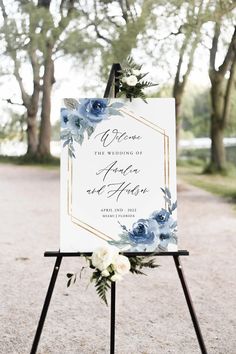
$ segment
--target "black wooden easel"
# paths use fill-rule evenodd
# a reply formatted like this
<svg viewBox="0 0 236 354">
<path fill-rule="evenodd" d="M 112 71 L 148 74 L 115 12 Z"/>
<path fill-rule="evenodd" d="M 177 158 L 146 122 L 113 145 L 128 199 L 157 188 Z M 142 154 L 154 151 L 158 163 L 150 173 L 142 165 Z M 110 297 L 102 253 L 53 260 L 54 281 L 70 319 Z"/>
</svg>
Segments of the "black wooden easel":
<svg viewBox="0 0 236 354">
<path fill-rule="evenodd" d="M 180 256 L 188 256 L 189 252 L 185 250 L 179 250 L 178 252 L 144 253 L 133 253 L 129 252 L 123 254 L 128 257 L 137 256 L 166 256 L 173 257 L 176 268 L 183 290 L 192 321 L 198 341 L 200 349 L 202 354 L 207 354 L 207 352 L 197 318 L 184 275 L 182 266 L 180 260 Z M 52 251 L 52 252 L 48 251 L 44 253 L 44 257 L 55 257 L 56 259 L 51 278 L 42 310 L 38 325 L 32 346 L 30 354 L 36 354 L 38 345 L 43 328 L 52 295 L 59 271 L 61 263 L 63 257 L 70 257 L 91 256 L 93 253 L 83 253 Z M 120 64 L 113 64 L 109 77 L 105 92 L 103 97 L 116 97 L 116 95 L 119 91 L 119 71 L 121 68 Z M 115 354 L 115 323 L 116 287 L 116 283 L 112 281 L 111 288 L 111 306 L 110 329 L 110 354 Z"/>
</svg>

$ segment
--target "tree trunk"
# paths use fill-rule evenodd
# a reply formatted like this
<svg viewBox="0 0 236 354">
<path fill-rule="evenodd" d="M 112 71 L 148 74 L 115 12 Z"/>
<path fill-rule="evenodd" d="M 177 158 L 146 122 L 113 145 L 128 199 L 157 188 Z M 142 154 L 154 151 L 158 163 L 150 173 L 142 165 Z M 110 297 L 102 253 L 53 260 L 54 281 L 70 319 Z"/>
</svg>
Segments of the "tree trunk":
<svg viewBox="0 0 236 354">
<path fill-rule="evenodd" d="M 35 155 L 37 151 L 38 142 L 37 131 L 37 127 L 36 114 L 34 114 L 30 113 L 27 109 L 27 155 Z"/>
<path fill-rule="evenodd" d="M 222 64 L 216 70 L 216 58 L 218 47 L 218 43 L 221 32 L 221 24 L 216 22 L 215 26 L 214 35 L 210 52 L 210 59 L 209 76 L 211 83 L 211 104 L 212 108 L 211 123 L 211 129 L 210 133 L 212 142 L 211 147 L 211 160 L 209 165 L 206 169 L 206 172 L 214 173 L 218 172 L 220 173 L 226 171 L 226 154 L 223 141 L 225 129 L 228 123 L 230 107 L 230 103 L 233 86 L 236 64 L 236 26 L 226 54 Z M 225 76 L 229 69 L 230 75 L 226 81 Z"/>
<path fill-rule="evenodd" d="M 224 76 L 223 76 L 217 72 L 210 72 L 211 86 L 211 102 L 212 106 L 211 123 L 210 133 L 211 139 L 211 160 L 209 165 L 205 171 L 213 173 L 216 172 L 223 172 L 226 168 L 226 156 L 224 144 L 223 142 L 225 126 L 224 125 L 223 115 L 224 107 L 224 100 L 225 96 L 224 89 Z"/>
<path fill-rule="evenodd" d="M 52 58 L 52 48 L 48 45 L 44 67 L 43 86 L 42 106 L 41 117 L 41 121 L 39 138 L 38 153 L 39 158 L 46 158 L 51 156 L 50 151 L 51 129 L 50 115 L 51 113 L 51 96 L 52 86 L 54 82 L 54 64 Z"/>
<path fill-rule="evenodd" d="M 181 119 L 180 112 L 181 105 L 183 93 L 182 89 L 179 88 L 174 90 L 173 95 L 175 99 L 175 105 L 176 123 L 176 154 L 178 157 L 179 149 L 179 144 L 182 121 Z M 178 91 L 180 92 L 177 92 Z"/>
<path fill-rule="evenodd" d="M 212 114 L 211 119 L 211 162 L 209 168 L 208 168 L 210 172 L 214 172 L 218 171 L 220 172 L 225 170 L 226 166 L 226 157 L 224 144 L 223 140 L 224 136 L 224 130 L 221 126 L 221 125 L 214 115 L 215 114 Z"/>
</svg>

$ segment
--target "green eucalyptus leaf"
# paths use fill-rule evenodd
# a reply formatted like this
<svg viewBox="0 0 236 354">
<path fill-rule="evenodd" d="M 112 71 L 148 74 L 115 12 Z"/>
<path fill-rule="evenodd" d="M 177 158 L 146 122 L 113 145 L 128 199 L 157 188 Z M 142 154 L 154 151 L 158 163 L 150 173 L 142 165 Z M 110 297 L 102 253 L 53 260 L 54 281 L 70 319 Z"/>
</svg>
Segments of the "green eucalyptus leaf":
<svg viewBox="0 0 236 354">
<path fill-rule="evenodd" d="M 164 196 L 164 199 L 169 206 L 171 206 L 171 201 L 168 197 Z"/>
<path fill-rule="evenodd" d="M 122 115 L 121 112 L 120 112 L 117 110 L 110 107 L 109 108 L 109 115 Z"/>
<path fill-rule="evenodd" d="M 78 136 L 74 136 L 74 140 L 81 145 L 82 145 L 84 138 L 84 136 L 82 135 L 76 135 Z"/>
<path fill-rule="evenodd" d="M 163 189 L 162 187 L 160 188 L 164 194 L 165 196 L 166 192 L 165 189 Z"/>
<path fill-rule="evenodd" d="M 70 148 L 68 151 L 69 157 L 74 158 L 75 158 L 75 153 L 74 155 L 73 150 L 72 152 Z"/>
<path fill-rule="evenodd" d="M 74 145 L 73 147 L 73 143 L 70 143 L 69 147 L 72 152 L 76 151 L 75 150 Z"/>
<path fill-rule="evenodd" d="M 167 188 L 169 187 L 165 187 L 165 192 L 168 198 L 171 199 L 171 194 L 169 189 Z"/>
<path fill-rule="evenodd" d="M 88 126 L 86 130 L 87 130 L 88 138 L 90 138 L 94 131 L 95 130 L 94 127 Z"/>
<path fill-rule="evenodd" d="M 65 140 L 63 144 L 63 149 L 65 147 L 70 143 L 70 139 L 66 139 L 68 140 Z"/>
<path fill-rule="evenodd" d="M 125 92 L 121 91 L 117 93 L 116 97 L 124 97 L 126 95 Z"/>
<path fill-rule="evenodd" d="M 177 207 L 177 200 L 176 202 L 172 204 L 172 209 L 171 207 L 172 211 L 173 212 Z"/>
<path fill-rule="evenodd" d="M 64 101 L 65 105 L 67 109 L 72 110 L 76 109 L 79 103 L 76 99 L 72 98 L 65 98 Z"/>
<path fill-rule="evenodd" d="M 175 229 L 177 226 L 177 221 L 176 222 L 175 220 L 171 226 L 172 229 Z"/>
<path fill-rule="evenodd" d="M 109 107 L 111 107 L 115 109 L 118 109 L 124 106 L 124 103 L 122 102 L 116 102 L 112 103 Z"/>
<path fill-rule="evenodd" d="M 60 136 L 62 140 L 69 139 L 70 137 L 70 132 L 67 130 L 62 130 Z"/>
</svg>

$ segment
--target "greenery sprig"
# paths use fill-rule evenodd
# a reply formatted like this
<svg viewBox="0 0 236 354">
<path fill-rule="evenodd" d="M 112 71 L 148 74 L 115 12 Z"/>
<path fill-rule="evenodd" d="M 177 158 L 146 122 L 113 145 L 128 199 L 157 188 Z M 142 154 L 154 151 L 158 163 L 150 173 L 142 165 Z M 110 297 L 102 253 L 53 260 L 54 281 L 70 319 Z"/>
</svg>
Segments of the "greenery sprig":
<svg viewBox="0 0 236 354">
<path fill-rule="evenodd" d="M 118 86 L 120 91 L 117 95 L 118 98 L 123 96 L 129 98 L 131 102 L 133 98 L 139 98 L 143 99 L 143 101 L 147 103 L 145 94 L 143 90 L 148 87 L 159 85 L 143 79 L 148 73 L 141 73 L 142 66 L 135 63 L 132 57 L 128 57 L 128 58 L 124 64 L 122 70 L 120 70 L 119 81 Z"/>
<path fill-rule="evenodd" d="M 130 272 L 133 274 L 147 275 L 141 270 L 144 268 L 149 268 L 153 269 L 158 267 L 161 265 L 155 264 L 155 259 L 151 258 L 150 260 L 149 257 L 133 256 L 135 257 L 129 257 L 130 265 L 131 265 Z"/>
</svg>

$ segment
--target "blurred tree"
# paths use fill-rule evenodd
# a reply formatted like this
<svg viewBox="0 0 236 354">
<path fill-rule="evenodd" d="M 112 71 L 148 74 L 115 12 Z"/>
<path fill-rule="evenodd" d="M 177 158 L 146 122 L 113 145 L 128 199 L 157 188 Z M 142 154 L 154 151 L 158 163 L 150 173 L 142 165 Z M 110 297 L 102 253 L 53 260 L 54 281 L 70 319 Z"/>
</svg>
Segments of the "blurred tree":
<svg viewBox="0 0 236 354">
<path fill-rule="evenodd" d="M 71 9 L 69 5 L 65 19 L 63 15 L 58 25 L 54 25 L 51 15 L 49 11 L 50 1 L 38 1 L 38 5 L 32 1 L 16 1 L 13 6 L 7 8 L 2 0 L 0 0 L 0 5 L 4 22 L 2 30 L 5 41 L 5 54 L 9 56 L 13 69 L 12 71 L 19 85 L 23 104 L 26 108 L 27 114 L 27 133 L 28 147 L 27 154 L 32 155 L 50 155 L 50 94 L 52 85 L 54 81 L 54 70 L 52 56 L 57 41 L 60 35 L 69 23 L 71 17 L 70 13 Z M 32 93 L 27 92 L 25 81 L 22 75 L 23 68 L 26 62 L 30 62 L 32 75 Z M 42 107 L 39 142 L 37 134 L 37 116 L 39 105 L 40 92 L 42 92 Z M 16 13 L 20 14 L 21 18 L 17 18 Z M 48 35 L 50 30 L 51 36 Z"/>
<path fill-rule="evenodd" d="M 231 100 L 231 106 L 230 113 L 227 125 L 226 130 L 225 132 L 226 136 L 232 137 L 236 137 L 236 89 L 234 88 L 232 93 Z"/>
<path fill-rule="evenodd" d="M 178 61 L 174 80 L 173 91 L 173 97 L 175 98 L 176 114 L 176 148 L 178 154 L 179 139 L 180 135 L 181 121 L 181 117 L 180 110 L 185 88 L 187 83 L 187 81 L 193 67 L 194 55 L 201 38 L 201 28 L 204 22 L 204 17 L 203 15 L 207 9 L 208 3 L 204 4 L 204 0 L 196 1 L 194 0 L 187 3 L 186 14 L 186 18 L 185 23 L 180 26 L 178 30 L 177 34 L 182 34 L 183 39 L 179 50 L 178 57 Z"/>
<path fill-rule="evenodd" d="M 53 124 L 52 125 L 52 136 L 51 136 L 53 141 L 59 141 L 60 139 L 60 121 L 58 120 Z"/>
<path fill-rule="evenodd" d="M 38 110 L 39 94 L 40 90 L 39 75 L 39 67 L 37 62 L 35 45 L 33 46 L 31 42 L 28 46 L 29 59 L 31 63 L 34 75 L 33 91 L 31 95 L 26 92 L 20 72 L 21 66 L 18 50 L 22 47 L 26 45 L 26 38 L 24 35 L 24 27 L 22 25 L 22 40 L 18 32 L 16 22 L 13 18 L 9 18 L 7 14 L 5 6 L 2 0 L 0 0 L 0 6 L 2 11 L 2 15 L 4 20 L 4 24 L 2 30 L 6 44 L 6 52 L 12 60 L 13 67 L 12 70 L 19 85 L 21 93 L 22 101 L 27 111 L 27 124 L 28 154 L 35 154 L 37 150 L 37 131 L 36 118 Z M 34 28 L 32 28 L 32 33 L 33 35 Z M 9 98 L 9 103 L 12 103 L 10 99 Z"/>
<path fill-rule="evenodd" d="M 12 140 L 23 141 L 25 140 L 26 124 L 25 116 L 12 111 L 11 109 L 8 109 L 6 113 L 11 118 L 4 122 L 1 122 L 0 127 L 0 142 L 6 140 Z"/>
<path fill-rule="evenodd" d="M 156 37 L 159 38 L 154 46 L 153 38 L 147 38 L 146 45 L 147 49 L 147 53 L 152 61 L 154 58 L 154 63 L 166 73 L 167 81 L 172 81 L 173 85 L 172 94 L 176 101 L 176 131 L 177 149 L 178 147 L 179 133 L 182 126 L 182 121 L 183 113 L 181 108 L 189 77 L 194 64 L 194 57 L 197 50 L 201 45 L 201 51 L 205 50 L 211 36 L 211 23 L 220 23 L 222 18 L 231 13 L 236 6 L 236 2 L 232 0 L 221 0 L 217 1 L 207 0 L 192 0 L 188 1 L 180 0 L 171 0 L 164 7 L 164 11 L 161 6 L 158 9 L 161 16 L 157 17 L 160 22 L 160 30 L 155 31 Z M 156 35 L 160 32 L 165 34 L 161 37 Z M 161 17 L 165 19 L 161 24 Z M 196 114 L 191 116 L 195 118 Z M 204 119 L 202 122 L 204 126 Z M 199 128 L 199 135 L 201 130 Z"/>
<path fill-rule="evenodd" d="M 138 39 L 141 34 L 156 27 L 157 20 L 157 16 L 153 13 L 153 9 L 158 7 L 164 0 L 93 0 L 93 10 L 89 4 L 89 0 L 86 5 L 81 1 L 79 1 L 80 9 L 86 17 L 88 22 L 92 15 L 94 18 L 93 26 L 98 40 L 101 44 L 102 62 L 102 76 L 107 76 L 111 63 L 118 62 L 122 63 L 131 53 L 132 49 L 136 48 Z"/>
<path fill-rule="evenodd" d="M 203 89 L 198 87 L 195 85 L 188 84 L 187 89 L 189 94 L 185 96 L 183 100 L 181 112 L 182 126 L 184 132 L 191 132 L 193 137 L 199 138 L 202 137 L 209 137 L 209 131 L 210 123 L 209 119 L 210 113 L 210 96 L 208 88 Z"/>
<path fill-rule="evenodd" d="M 147 30 L 150 31 L 156 27 L 157 20 L 157 16 L 153 13 L 153 9 L 159 5 L 160 1 L 152 0 L 145 0 L 141 1 L 117 1 L 120 5 L 122 16 L 125 22 L 125 26 L 117 26 L 115 35 L 111 40 L 111 44 L 107 51 L 105 49 L 103 56 L 103 61 L 106 68 L 109 63 L 116 62 L 121 62 L 125 60 L 131 53 L 132 49 L 135 49 L 137 46 L 138 37 Z"/>
<path fill-rule="evenodd" d="M 216 24 L 220 23 L 222 17 L 231 12 L 236 6 L 235 2 L 230 0 L 229 1 L 219 0 L 216 6 L 211 0 L 192 0 L 187 2 L 186 18 L 184 23 L 182 23 L 177 32 L 177 34 L 181 33 L 183 36 L 182 42 L 178 54 L 179 58 L 176 70 L 173 88 L 173 96 L 176 101 L 176 138 L 177 152 L 178 150 L 178 146 L 180 130 L 182 121 L 180 111 L 184 93 L 189 76 L 193 67 L 194 55 L 198 46 L 202 41 L 202 28 L 204 24 L 214 20 Z M 184 0 L 182 6 L 184 6 L 186 2 Z"/>
<path fill-rule="evenodd" d="M 146 19 L 151 15 L 155 0 L 122 1 L 108 1 L 92 0 L 88 1 L 62 0 L 55 2 L 48 0 L 33 0 L 15 1 L 14 5 L 0 0 L 0 5 L 4 22 L 2 29 L 2 35 L 5 42 L 5 54 L 11 59 L 12 71 L 19 85 L 23 104 L 27 111 L 27 120 L 28 154 L 44 157 L 50 155 L 50 148 L 51 126 L 50 122 L 51 104 L 51 91 L 55 82 L 54 71 L 55 60 L 69 54 L 77 57 L 83 61 L 90 57 L 92 52 L 98 48 L 102 51 L 104 60 L 110 64 L 114 61 L 119 61 L 126 57 L 135 45 L 138 34 L 145 29 Z M 26 64 L 30 65 L 29 72 L 32 76 L 32 91 L 28 90 L 25 78 L 26 72 Z M 40 103 L 42 104 L 39 131 L 39 137 L 37 133 L 37 115 Z"/>
<path fill-rule="evenodd" d="M 182 122 L 182 130 L 180 134 L 181 137 L 189 137 L 194 138 L 209 137 L 210 128 L 211 104 L 211 99 L 210 92 L 208 87 L 203 87 L 200 85 L 194 84 L 189 80 L 185 90 L 189 93 L 184 95 L 182 103 L 181 110 L 180 114 Z M 233 90 L 231 102 L 231 109 L 229 115 L 229 123 L 226 128 L 225 132 L 225 136 L 232 137 L 236 137 L 236 90 Z M 148 97 L 170 97 L 172 90 L 171 84 L 160 87 L 158 91 L 150 96 Z"/>
<path fill-rule="evenodd" d="M 219 40 L 221 34 L 222 24 L 220 23 L 215 23 L 214 34 L 212 41 L 212 46 L 210 50 L 210 60 L 209 75 L 211 83 L 211 106 L 212 110 L 211 117 L 211 162 L 207 169 L 207 172 L 221 172 L 226 170 L 226 158 L 225 149 L 223 141 L 225 130 L 228 124 L 230 115 L 231 98 L 232 96 L 235 77 L 236 65 L 236 25 L 235 27 L 225 56 L 221 65 L 217 65 L 217 56 Z"/>
</svg>

